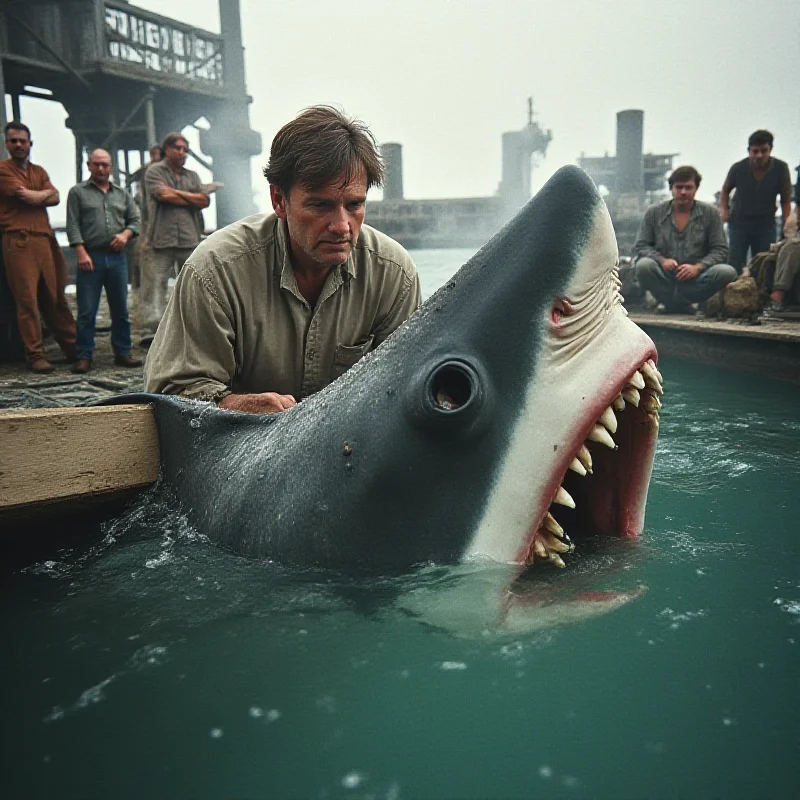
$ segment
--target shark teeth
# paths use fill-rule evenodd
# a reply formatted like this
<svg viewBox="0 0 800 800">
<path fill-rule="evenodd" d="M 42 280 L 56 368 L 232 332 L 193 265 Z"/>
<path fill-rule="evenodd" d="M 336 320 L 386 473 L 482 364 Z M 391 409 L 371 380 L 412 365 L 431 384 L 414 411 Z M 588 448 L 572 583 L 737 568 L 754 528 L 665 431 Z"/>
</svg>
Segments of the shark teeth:
<svg viewBox="0 0 800 800">
<path fill-rule="evenodd" d="M 602 411 L 568 466 L 568 470 L 588 479 L 593 473 L 593 462 L 591 452 L 587 446 L 588 442 L 600 444 L 614 451 L 618 449 L 613 437 L 618 428 L 617 414 L 625 411 L 628 405 L 637 408 L 647 416 L 648 423 L 658 432 L 660 411 L 662 404 L 660 399 L 663 394 L 663 378 L 652 360 L 647 360 L 632 374 L 622 389 L 607 408 Z M 555 566 L 563 569 L 566 565 L 560 554 L 573 552 L 574 546 L 562 527 L 548 510 L 540 523 L 531 543 L 526 563 L 533 564 L 537 561 L 546 561 Z M 550 504 L 576 509 L 575 501 L 563 486 L 559 485 Z"/>
</svg>

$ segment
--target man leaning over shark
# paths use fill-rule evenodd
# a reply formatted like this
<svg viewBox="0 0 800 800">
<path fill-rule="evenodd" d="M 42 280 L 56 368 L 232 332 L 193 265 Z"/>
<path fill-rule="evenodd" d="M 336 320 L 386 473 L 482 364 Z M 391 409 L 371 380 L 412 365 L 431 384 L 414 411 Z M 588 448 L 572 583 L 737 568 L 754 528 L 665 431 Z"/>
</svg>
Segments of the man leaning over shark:
<svg viewBox="0 0 800 800">
<path fill-rule="evenodd" d="M 420 282 L 412 258 L 396 241 L 364 224 L 367 189 L 382 182 L 383 168 L 373 136 L 363 123 L 330 106 L 314 106 L 303 111 L 276 134 L 264 174 L 269 182 L 274 213 L 251 216 L 218 230 L 196 248 L 181 272 L 145 363 L 145 390 L 214 402 L 221 408 L 258 413 L 283 411 L 322 389 L 386 339 L 421 305 Z"/>
</svg>

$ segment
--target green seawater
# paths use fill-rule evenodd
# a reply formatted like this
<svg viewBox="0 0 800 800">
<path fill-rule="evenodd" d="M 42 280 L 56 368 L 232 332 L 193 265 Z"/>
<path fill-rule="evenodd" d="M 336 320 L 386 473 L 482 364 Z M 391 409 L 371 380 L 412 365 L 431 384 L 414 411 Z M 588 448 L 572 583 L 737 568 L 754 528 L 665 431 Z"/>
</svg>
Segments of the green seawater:
<svg viewBox="0 0 800 800">
<path fill-rule="evenodd" d="M 117 800 L 205 798 L 788 798 L 800 796 L 797 760 L 800 735 L 800 424 L 795 386 L 662 358 L 666 394 L 644 533 L 639 542 L 583 540 L 564 571 L 543 568 L 532 584 L 541 601 L 530 608 L 531 629 L 509 632 L 463 623 L 484 606 L 497 576 L 491 565 L 477 563 L 458 568 L 431 567 L 408 577 L 357 582 L 318 573 L 300 573 L 222 553 L 157 501 L 142 501 L 87 541 L 59 546 L 2 576 L 2 796 L 7 799 L 90 798 Z M 639 591 L 642 595 L 603 615 L 562 614 L 585 591 Z"/>
</svg>

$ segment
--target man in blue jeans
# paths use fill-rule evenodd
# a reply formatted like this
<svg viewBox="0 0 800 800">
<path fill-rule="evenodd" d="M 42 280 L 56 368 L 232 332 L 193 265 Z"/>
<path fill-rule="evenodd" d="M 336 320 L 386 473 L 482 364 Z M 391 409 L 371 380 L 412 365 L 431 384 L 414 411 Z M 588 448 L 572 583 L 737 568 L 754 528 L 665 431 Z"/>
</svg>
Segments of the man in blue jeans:
<svg viewBox="0 0 800 800">
<path fill-rule="evenodd" d="M 142 361 L 131 356 L 131 331 L 127 305 L 128 283 L 127 259 L 124 250 L 128 241 L 138 233 L 140 218 L 138 209 L 131 195 L 110 181 L 112 162 L 109 153 L 97 148 L 89 155 L 88 164 L 90 179 L 70 189 L 67 204 L 67 232 L 69 243 L 75 250 L 79 267 L 76 280 L 78 309 L 76 350 L 77 360 L 72 369 L 72 373 L 87 373 L 91 368 L 95 342 L 95 324 L 101 293 L 105 289 L 112 321 L 111 340 L 116 365 L 126 367 L 141 367 Z"/>
</svg>

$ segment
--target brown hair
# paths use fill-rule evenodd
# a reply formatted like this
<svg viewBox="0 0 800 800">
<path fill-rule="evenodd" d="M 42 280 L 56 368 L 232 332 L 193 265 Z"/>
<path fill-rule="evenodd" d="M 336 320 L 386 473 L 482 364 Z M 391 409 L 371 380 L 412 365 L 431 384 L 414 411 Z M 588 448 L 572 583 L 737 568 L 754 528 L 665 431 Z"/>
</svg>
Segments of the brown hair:
<svg viewBox="0 0 800 800">
<path fill-rule="evenodd" d="M 179 132 L 170 132 L 164 139 L 162 145 L 162 151 L 165 151 L 167 147 L 170 147 L 176 144 L 180 140 L 184 141 L 188 147 L 189 143 L 185 136 Z"/>
<path fill-rule="evenodd" d="M 774 136 L 770 131 L 763 129 L 759 129 L 750 135 L 748 142 L 748 148 L 755 145 L 757 146 L 766 144 L 772 147 L 774 142 Z"/>
<path fill-rule="evenodd" d="M 263 172 L 268 181 L 286 195 L 297 184 L 313 189 L 322 187 L 340 178 L 343 186 L 349 183 L 363 170 L 368 188 L 381 184 L 383 179 L 383 166 L 374 137 L 364 122 L 347 116 L 340 110 L 331 106 L 321 105 L 307 108 L 278 132 L 272 142 L 269 161 Z"/>
<path fill-rule="evenodd" d="M 7 123 L 4 127 L 4 133 L 6 138 L 8 138 L 8 135 L 11 130 L 21 130 L 26 132 L 30 141 L 31 137 L 31 132 L 28 126 L 18 121 L 12 120 Z"/>
<path fill-rule="evenodd" d="M 697 169 L 692 166 L 680 166 L 672 172 L 668 179 L 669 188 L 671 189 L 676 182 L 685 182 L 690 180 L 694 180 L 696 187 L 699 187 L 702 179 L 702 176 Z"/>
</svg>

